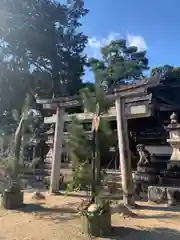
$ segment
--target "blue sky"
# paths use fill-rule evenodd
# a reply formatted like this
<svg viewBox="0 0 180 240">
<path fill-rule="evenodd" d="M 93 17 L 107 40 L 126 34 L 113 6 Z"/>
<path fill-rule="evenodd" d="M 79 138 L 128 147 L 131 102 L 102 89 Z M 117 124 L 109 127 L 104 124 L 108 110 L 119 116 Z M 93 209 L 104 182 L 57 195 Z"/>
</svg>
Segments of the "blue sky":
<svg viewBox="0 0 180 240">
<path fill-rule="evenodd" d="M 180 46 L 180 0 L 138 0 L 85 0 L 86 7 L 90 10 L 89 14 L 83 19 L 83 30 L 89 37 L 89 43 L 86 50 L 89 56 L 99 57 L 99 50 L 101 46 L 116 38 L 127 38 L 129 45 L 135 45 L 141 49 L 147 50 L 147 54 L 149 61 L 151 67 L 165 64 L 180 65 L 180 49 L 177 48 Z M 92 78 L 88 73 L 88 77 Z"/>
</svg>

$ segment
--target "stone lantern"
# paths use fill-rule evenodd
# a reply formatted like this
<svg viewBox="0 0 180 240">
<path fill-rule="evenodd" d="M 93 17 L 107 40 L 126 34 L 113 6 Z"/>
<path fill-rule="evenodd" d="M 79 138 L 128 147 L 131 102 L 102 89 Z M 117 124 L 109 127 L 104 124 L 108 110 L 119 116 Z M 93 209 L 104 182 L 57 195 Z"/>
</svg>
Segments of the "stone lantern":
<svg viewBox="0 0 180 240">
<path fill-rule="evenodd" d="M 149 186 L 148 191 L 148 199 L 151 201 L 158 202 L 162 202 L 166 201 L 168 202 L 168 206 L 176 205 L 180 205 L 180 170 L 179 172 L 180 166 L 180 124 L 178 123 L 177 116 L 174 112 L 170 117 L 171 121 L 169 125 L 165 128 L 169 133 L 169 137 L 167 141 L 172 147 L 172 152 L 171 157 L 168 163 L 167 164 L 167 170 L 162 171 L 160 175 L 160 181 L 158 185 L 156 186 Z"/>
<path fill-rule="evenodd" d="M 167 142 L 171 145 L 173 149 L 172 150 L 172 154 L 170 160 L 167 165 L 167 169 L 169 169 L 176 166 L 176 167 L 180 167 L 180 124 L 178 123 L 177 116 L 174 112 L 170 117 L 171 121 L 171 123 L 167 126 L 166 130 L 167 129 L 169 133 L 169 139 L 168 137 Z"/>
</svg>

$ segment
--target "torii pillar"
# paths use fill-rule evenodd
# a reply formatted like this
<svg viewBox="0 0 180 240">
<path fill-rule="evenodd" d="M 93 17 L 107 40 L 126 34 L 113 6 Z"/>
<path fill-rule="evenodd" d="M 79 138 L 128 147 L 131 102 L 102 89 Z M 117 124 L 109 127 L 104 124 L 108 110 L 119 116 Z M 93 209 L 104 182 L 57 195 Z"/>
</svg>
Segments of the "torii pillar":
<svg viewBox="0 0 180 240">
<path fill-rule="evenodd" d="M 64 107 L 60 106 L 57 106 L 56 113 L 55 127 L 54 140 L 53 152 L 52 161 L 51 176 L 50 181 L 50 185 L 49 192 L 52 193 L 56 193 L 59 189 L 60 174 L 61 162 L 62 149 L 63 139 L 64 121 L 64 117 L 65 111 Z"/>
<path fill-rule="evenodd" d="M 134 205 L 134 188 L 132 176 L 131 160 L 130 156 L 129 145 L 128 133 L 127 120 L 124 116 L 125 110 L 124 112 L 125 106 L 125 100 L 122 98 L 117 98 L 115 102 L 116 110 L 117 127 L 118 141 L 119 152 L 120 164 L 121 175 L 123 194 L 123 201 L 125 205 L 130 205 L 130 206 Z"/>
<path fill-rule="evenodd" d="M 139 81 L 139 84 L 135 84 L 124 86 L 125 87 L 121 86 L 120 87 L 119 89 L 115 89 L 115 103 L 116 111 L 117 129 L 118 141 L 120 164 L 121 177 L 122 181 L 123 199 L 124 204 L 128 206 L 135 206 L 134 193 L 134 186 L 132 176 L 131 159 L 129 147 L 129 141 L 127 121 L 127 114 L 125 110 L 125 106 L 126 100 L 130 98 L 139 97 L 147 94 L 148 90 L 149 89 L 155 87 L 159 85 L 160 79 L 159 74 L 156 74 L 155 76 L 149 79 L 141 81 Z M 145 114 L 144 115 L 144 116 L 147 114 L 146 111 L 141 115 Z"/>
</svg>

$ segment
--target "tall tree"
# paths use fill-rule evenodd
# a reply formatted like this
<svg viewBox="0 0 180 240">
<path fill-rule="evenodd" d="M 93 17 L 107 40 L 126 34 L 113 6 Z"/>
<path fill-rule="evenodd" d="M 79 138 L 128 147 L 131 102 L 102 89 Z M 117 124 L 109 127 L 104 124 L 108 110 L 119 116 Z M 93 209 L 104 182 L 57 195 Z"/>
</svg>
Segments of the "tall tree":
<svg viewBox="0 0 180 240">
<path fill-rule="evenodd" d="M 157 67 L 151 69 L 151 76 L 153 76 L 157 73 L 160 73 L 160 78 L 161 76 L 162 81 L 164 81 L 164 83 L 169 83 L 173 81 L 177 81 L 176 82 L 180 80 L 180 67 L 176 67 L 169 65 L 165 65 Z"/>
<path fill-rule="evenodd" d="M 125 83 L 127 81 L 135 81 L 140 79 L 145 78 L 144 71 L 149 69 L 148 64 L 148 59 L 146 55 L 146 51 L 138 51 L 137 47 L 133 46 L 127 46 L 126 40 L 122 39 L 115 41 L 113 41 L 109 44 L 101 49 L 102 60 L 96 59 L 90 59 L 90 64 L 94 71 L 96 71 L 95 75 L 99 75 L 100 77 L 104 79 L 104 83 L 107 87 L 111 87 L 116 85 Z"/>
<path fill-rule="evenodd" d="M 138 52 L 137 48 L 131 47 L 127 49 L 126 47 L 126 43 L 123 39 L 123 41 L 116 41 L 111 43 L 106 47 L 102 49 L 102 60 L 90 59 L 89 64 L 94 73 L 95 79 L 95 91 L 94 105 L 98 103 L 99 109 L 99 114 L 107 111 L 109 107 L 106 103 L 106 93 L 115 87 L 116 85 L 125 83 L 126 80 L 135 81 L 144 78 L 143 71 L 147 69 L 148 60 L 145 56 L 145 52 Z M 131 188 L 131 190 L 126 188 L 124 183 L 123 186 L 123 193 L 124 204 L 130 204 L 134 205 L 134 200 L 132 195 L 130 193 L 128 196 L 124 193 L 131 192 L 132 194 L 132 184 L 127 184 L 127 188 Z M 93 93 L 87 92 L 86 97 L 87 103 L 91 103 L 90 106 L 89 111 L 93 112 L 93 104 L 89 99 L 93 99 Z M 126 184 L 128 178 L 124 177 Z M 99 122 L 101 123 L 103 119 Z M 122 173 L 124 170 L 122 168 Z M 131 172 L 127 173 L 131 174 Z M 132 179 L 129 175 L 130 179 Z M 101 116 L 101 114 L 98 115 Z"/>
<path fill-rule="evenodd" d="M 83 33 L 78 30 L 81 25 L 80 20 L 88 11 L 84 7 L 84 0 L 72 0 L 70 4 L 61 4 L 57 1 L 45 0 L 35 1 L 37 0 L 19 0 L 15 1 L 11 0 L 1 0 L 0 20 L 1 22 L 0 31 L 1 47 L 0 56 L 1 62 L 0 67 L 1 71 L 0 84 L 1 97 L 0 112 L 7 109 L 18 108 L 24 100 L 27 91 L 31 88 L 35 89 L 35 92 L 41 93 L 42 89 L 46 93 L 60 95 L 72 95 L 76 93 L 80 87 L 81 83 L 81 78 L 84 73 L 84 69 L 85 57 L 83 53 L 87 39 Z"/>
<path fill-rule="evenodd" d="M 92 167 L 93 171 L 92 192 L 92 201 L 95 201 L 96 197 L 98 193 L 98 189 L 100 185 L 101 176 L 100 175 L 100 140 L 103 133 L 104 138 L 111 135 L 111 130 L 109 125 L 107 121 L 102 118 L 103 113 L 107 113 L 110 107 L 110 102 L 107 98 L 106 94 L 106 90 L 104 87 L 104 79 L 101 74 L 99 74 L 101 70 L 101 66 L 100 66 L 98 61 L 90 60 L 89 65 L 94 74 L 95 82 L 92 89 L 91 90 L 88 86 L 81 91 L 83 103 L 85 108 L 89 112 L 93 113 L 92 129 L 93 137 L 93 150 Z"/>
</svg>

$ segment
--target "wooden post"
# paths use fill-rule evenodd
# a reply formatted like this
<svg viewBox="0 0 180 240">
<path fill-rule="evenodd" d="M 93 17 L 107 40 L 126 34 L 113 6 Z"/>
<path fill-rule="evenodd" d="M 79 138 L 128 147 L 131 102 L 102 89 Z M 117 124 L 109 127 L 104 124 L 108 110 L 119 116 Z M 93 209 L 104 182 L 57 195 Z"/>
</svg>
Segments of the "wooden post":
<svg viewBox="0 0 180 240">
<path fill-rule="evenodd" d="M 54 143 L 52 161 L 51 177 L 50 186 L 50 190 L 49 188 L 50 193 L 56 193 L 59 189 L 60 172 L 61 162 L 62 147 L 63 139 L 64 120 L 64 109 L 65 108 L 57 106 L 56 117 L 56 122 L 54 139 Z"/>
<path fill-rule="evenodd" d="M 116 110 L 117 127 L 118 139 L 119 152 L 120 162 L 120 167 L 122 179 L 123 199 L 124 204 L 130 206 L 134 205 L 134 195 L 133 197 L 134 188 L 132 178 L 132 173 L 130 156 L 129 147 L 128 130 L 127 125 L 127 121 L 124 116 L 125 114 L 124 107 L 125 103 L 123 98 L 118 97 L 115 102 Z"/>
</svg>

